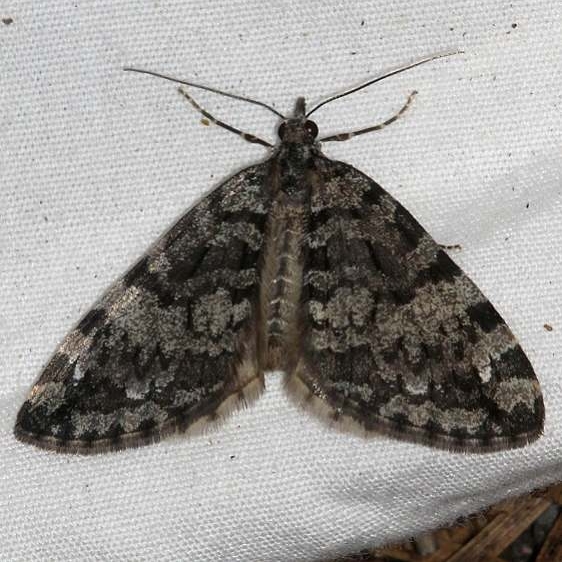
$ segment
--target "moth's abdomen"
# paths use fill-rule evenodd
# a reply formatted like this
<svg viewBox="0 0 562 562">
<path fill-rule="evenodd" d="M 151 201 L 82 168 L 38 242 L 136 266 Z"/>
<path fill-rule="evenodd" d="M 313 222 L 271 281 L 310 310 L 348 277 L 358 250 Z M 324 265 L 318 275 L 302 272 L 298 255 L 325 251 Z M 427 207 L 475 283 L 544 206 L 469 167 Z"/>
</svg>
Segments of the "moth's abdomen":
<svg viewBox="0 0 562 562">
<path fill-rule="evenodd" d="M 288 365 L 297 348 L 298 330 L 297 324 L 302 285 L 303 260 L 302 255 L 302 242 L 306 229 L 306 215 L 301 205 L 297 206 L 285 197 L 281 197 L 274 205 L 271 212 L 266 236 L 260 299 L 263 326 L 265 362 L 268 369 L 282 368 Z"/>
</svg>

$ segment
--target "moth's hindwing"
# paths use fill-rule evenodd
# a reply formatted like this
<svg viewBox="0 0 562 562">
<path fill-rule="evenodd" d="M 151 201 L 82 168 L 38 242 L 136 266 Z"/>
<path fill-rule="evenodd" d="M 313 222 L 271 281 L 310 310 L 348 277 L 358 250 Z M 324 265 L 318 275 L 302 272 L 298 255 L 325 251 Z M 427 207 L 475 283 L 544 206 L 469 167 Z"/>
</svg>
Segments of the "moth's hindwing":
<svg viewBox="0 0 562 562">
<path fill-rule="evenodd" d="M 304 249 L 302 320 L 305 331 L 300 362 L 288 379 L 290 393 L 319 414 L 360 428 L 444 448 L 478 452 L 522 446 L 541 435 L 544 416 L 543 400 L 533 368 L 503 319 L 473 283 L 404 208 L 371 179 L 349 165 L 318 156 L 311 177 L 311 205 L 310 226 Z"/>
<path fill-rule="evenodd" d="M 169 433 L 198 427 L 221 417 L 230 409 L 259 395 L 263 388 L 263 374 L 257 360 L 256 306 L 258 298 L 258 267 L 269 204 L 267 189 L 268 166 L 266 162 L 247 169 L 233 176 L 183 216 L 127 274 L 115 284 L 62 342 L 33 387 L 17 418 L 15 433 L 19 439 L 45 448 L 84 453 L 116 449 L 152 442 Z"/>
</svg>

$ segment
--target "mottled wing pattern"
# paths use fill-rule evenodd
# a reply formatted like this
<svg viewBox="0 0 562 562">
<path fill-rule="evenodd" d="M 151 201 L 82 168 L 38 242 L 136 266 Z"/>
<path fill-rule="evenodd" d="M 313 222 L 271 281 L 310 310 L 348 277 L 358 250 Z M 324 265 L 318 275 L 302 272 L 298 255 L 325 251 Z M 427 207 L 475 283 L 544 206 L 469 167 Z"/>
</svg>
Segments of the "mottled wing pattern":
<svg viewBox="0 0 562 562">
<path fill-rule="evenodd" d="M 288 379 L 289 391 L 318 413 L 365 429 L 453 450 L 482 451 L 516 447 L 538 438 L 542 430 L 544 411 L 541 393 L 531 365 L 509 329 L 490 302 L 406 210 L 371 179 L 349 165 L 318 156 L 311 174 L 311 208 L 310 231 L 305 243 L 303 310 L 304 337 L 300 363 Z"/>
<path fill-rule="evenodd" d="M 233 407 L 258 395 L 263 388 L 263 376 L 257 363 L 256 305 L 258 298 L 258 264 L 270 199 L 267 186 L 269 163 L 265 162 L 249 168 L 233 176 L 183 216 L 129 272 L 116 283 L 63 341 L 36 382 L 18 415 L 15 433 L 19 439 L 47 448 L 84 453 L 116 449 L 152 442 L 169 433 L 198 427 L 221 416 Z"/>
</svg>

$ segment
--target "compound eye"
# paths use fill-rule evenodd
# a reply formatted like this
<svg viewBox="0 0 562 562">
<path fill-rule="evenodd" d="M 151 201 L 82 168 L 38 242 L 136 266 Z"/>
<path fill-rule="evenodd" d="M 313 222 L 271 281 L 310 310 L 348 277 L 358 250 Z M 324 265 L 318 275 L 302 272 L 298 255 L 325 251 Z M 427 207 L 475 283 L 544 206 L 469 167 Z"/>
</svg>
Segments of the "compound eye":
<svg viewBox="0 0 562 562">
<path fill-rule="evenodd" d="M 282 122 L 278 129 L 278 135 L 281 140 L 283 139 L 286 133 L 286 123 L 284 122 Z"/>
<path fill-rule="evenodd" d="M 308 134 L 309 133 L 313 139 L 318 135 L 318 128 L 316 124 L 312 121 L 308 120 L 305 124 L 305 128 Z"/>
</svg>

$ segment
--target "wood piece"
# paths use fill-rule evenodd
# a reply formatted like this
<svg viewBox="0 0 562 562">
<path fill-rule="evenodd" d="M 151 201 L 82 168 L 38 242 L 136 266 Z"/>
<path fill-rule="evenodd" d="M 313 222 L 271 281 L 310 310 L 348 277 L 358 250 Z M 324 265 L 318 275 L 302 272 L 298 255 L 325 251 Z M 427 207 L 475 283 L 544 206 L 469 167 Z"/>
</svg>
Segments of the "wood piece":
<svg viewBox="0 0 562 562">
<path fill-rule="evenodd" d="M 547 562 L 562 561 L 562 515 L 559 515 L 555 523 L 548 534 L 546 539 L 537 557 L 536 562 Z"/>
<path fill-rule="evenodd" d="M 498 514 L 492 522 L 488 525 L 446 562 L 487 562 L 492 558 L 498 556 L 537 518 L 550 506 L 551 502 L 543 498 L 530 496 L 519 500 L 519 504 L 511 512 Z"/>
</svg>

